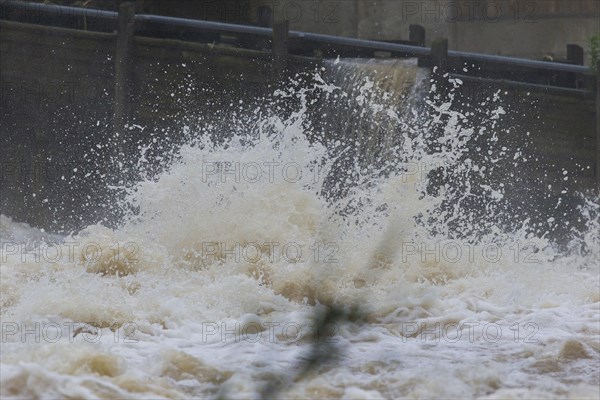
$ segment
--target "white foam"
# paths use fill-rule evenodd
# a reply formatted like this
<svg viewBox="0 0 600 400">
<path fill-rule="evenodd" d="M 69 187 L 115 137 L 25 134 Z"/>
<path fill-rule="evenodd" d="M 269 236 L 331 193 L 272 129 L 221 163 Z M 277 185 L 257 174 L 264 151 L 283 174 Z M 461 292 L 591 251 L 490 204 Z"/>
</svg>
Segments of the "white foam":
<svg viewBox="0 0 600 400">
<path fill-rule="evenodd" d="M 374 181 L 369 174 L 344 198 L 329 203 L 319 193 L 339 149 L 307 140 L 305 120 L 307 106 L 305 100 L 289 119 L 269 114 L 256 129 L 218 145 L 202 140 L 181 147 L 177 161 L 159 176 L 142 181 L 130 193 L 127 200 L 138 211 L 113 230 L 98 225 L 61 240 L 66 256 L 57 261 L 23 255 L 3 246 L 1 271 L 2 305 L 2 397 L 122 397 L 201 397 L 221 395 L 243 398 L 260 396 L 261 384 L 277 381 L 287 384 L 286 396 L 298 398 L 418 398 L 453 397 L 508 398 L 597 397 L 599 362 L 599 295 L 596 222 L 590 213 L 590 231 L 571 247 L 579 249 L 583 240 L 593 251 L 560 253 L 543 238 L 531 236 L 525 228 L 506 233 L 497 229 L 476 243 L 454 239 L 443 233 L 434 237 L 414 219 L 440 205 L 440 197 L 423 196 L 421 176 L 399 171 Z M 340 360 L 329 362 L 294 383 L 295 366 L 317 337 L 310 318 L 321 305 L 358 305 L 365 317 L 365 323 L 339 323 L 334 329 L 336 345 L 343 350 Z M 394 150 L 413 162 L 442 160 L 449 165 L 458 161 L 473 131 L 458 131 L 447 137 L 443 152 L 427 155 L 414 137 L 411 146 Z M 2 237 L 16 243 L 24 240 L 42 242 L 45 235 L 2 216 Z M 255 182 L 252 175 L 223 174 L 215 162 L 274 167 L 275 175 Z M 443 106 L 437 111 L 450 115 L 447 130 L 458 130 L 458 116 Z M 302 178 L 281 174 L 283 165 L 299 167 Z M 302 258 L 281 251 L 288 243 L 302 250 Z M 359 211 L 345 217 L 338 211 L 352 204 Z M 399 114 L 390 109 L 386 115 L 398 121 Z M 68 258 L 68 245 L 75 246 L 74 257 Z M 80 252 L 89 243 L 93 254 Z"/>
</svg>

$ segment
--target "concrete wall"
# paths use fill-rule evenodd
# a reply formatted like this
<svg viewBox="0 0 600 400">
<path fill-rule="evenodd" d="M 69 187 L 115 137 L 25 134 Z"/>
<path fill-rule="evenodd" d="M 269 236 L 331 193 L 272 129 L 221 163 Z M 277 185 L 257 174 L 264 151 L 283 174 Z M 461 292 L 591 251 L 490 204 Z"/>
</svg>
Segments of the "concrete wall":
<svg viewBox="0 0 600 400">
<path fill-rule="evenodd" d="M 597 162 L 595 124 L 595 98 L 576 95 L 559 94 L 541 89 L 519 88 L 502 82 L 481 84 L 475 81 L 464 83 L 458 91 L 467 108 L 462 111 L 473 111 L 473 105 L 484 103 L 496 93 L 500 93 L 502 106 L 506 113 L 506 117 L 500 127 L 499 140 L 510 149 L 523 148 L 523 153 L 531 157 L 526 166 L 527 172 L 526 177 L 528 186 L 546 194 L 553 193 L 558 196 L 563 189 L 568 189 L 571 195 L 576 191 L 584 192 L 594 188 L 596 184 L 596 166 Z M 564 180 L 564 169 L 568 172 L 569 180 Z M 514 170 L 508 163 L 505 171 Z M 498 182 L 511 181 L 505 177 Z M 547 190 L 550 183 L 553 187 Z"/>
<path fill-rule="evenodd" d="M 528 23 L 509 20 L 501 20 L 497 22 L 478 21 L 449 24 L 449 37 L 450 48 L 457 50 L 538 59 L 548 55 L 555 59 L 566 59 L 566 44 L 576 44 L 584 48 L 587 66 L 590 62 L 588 39 L 600 32 L 599 15 L 588 17 L 555 17 L 539 18 Z"/>
<path fill-rule="evenodd" d="M 329 34 L 383 40 L 408 40 L 409 24 L 420 24 L 426 28 L 428 45 L 435 37 L 448 37 L 450 49 L 539 59 L 548 54 L 558 58 L 566 58 L 566 44 L 577 44 L 588 50 L 588 40 L 594 34 L 600 33 L 600 2 L 596 0 L 326 0 L 322 1 L 306 0 L 257 0 L 262 4 L 274 7 L 275 19 L 290 18 L 292 29 Z"/>
<path fill-rule="evenodd" d="M 457 106 L 464 111 L 474 112 L 472 119 L 478 119 L 478 109 L 472 105 L 489 103 L 495 92 L 501 96 L 501 105 L 507 114 L 500 117 L 494 154 L 499 154 L 500 148 L 506 148 L 506 155 L 497 162 L 493 171 L 485 174 L 484 182 L 494 187 L 503 186 L 505 199 L 515 217 L 530 219 L 530 226 L 546 226 L 549 218 L 559 216 L 558 223 L 549 237 L 562 242 L 569 237 L 572 228 L 585 230 L 587 221 L 575 219 L 577 206 L 582 204 L 581 193 L 592 194 L 597 193 L 597 142 L 595 130 L 595 99 L 563 94 L 558 95 L 542 90 L 521 89 L 501 82 L 481 84 L 466 82 L 459 91 L 463 97 L 456 97 L 458 101 L 465 98 L 467 106 Z M 486 139 L 492 136 L 490 132 L 477 140 L 482 150 L 470 152 L 469 157 L 476 161 L 481 158 L 490 160 L 486 152 L 491 143 Z M 489 126 L 489 117 L 484 114 L 484 119 L 478 126 Z M 514 161 L 512 155 L 519 153 L 518 161 Z M 477 198 L 462 203 L 463 207 L 469 208 L 469 201 Z"/>
</svg>

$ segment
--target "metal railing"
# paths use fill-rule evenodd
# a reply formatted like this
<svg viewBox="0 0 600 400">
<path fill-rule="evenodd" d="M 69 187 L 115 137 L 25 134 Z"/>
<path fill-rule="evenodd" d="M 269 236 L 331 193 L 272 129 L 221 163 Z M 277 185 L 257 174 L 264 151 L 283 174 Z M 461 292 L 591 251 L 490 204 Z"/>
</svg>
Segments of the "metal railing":
<svg viewBox="0 0 600 400">
<path fill-rule="evenodd" d="M 134 16 L 136 22 L 182 28 L 186 28 L 193 31 L 210 31 L 245 34 L 267 37 L 271 37 L 273 33 L 272 28 L 209 21 L 143 14 L 138 14 Z M 377 51 L 383 51 L 405 53 L 420 56 L 431 56 L 431 48 L 411 45 L 384 42 L 321 34 L 298 31 L 289 31 L 289 38 L 333 45 L 346 46 Z M 118 18 L 118 12 L 44 4 L 13 1 L 3 1 L 1 4 L 2 10 L 0 18 L 5 20 L 10 10 L 17 10 L 36 13 L 40 16 L 69 17 L 84 17 L 89 20 L 112 22 L 116 25 Z M 464 60 L 466 62 L 481 62 L 501 64 L 511 66 L 592 75 L 592 71 L 586 66 L 568 64 L 546 61 L 539 61 L 519 58 L 449 50 L 447 58 Z"/>
</svg>

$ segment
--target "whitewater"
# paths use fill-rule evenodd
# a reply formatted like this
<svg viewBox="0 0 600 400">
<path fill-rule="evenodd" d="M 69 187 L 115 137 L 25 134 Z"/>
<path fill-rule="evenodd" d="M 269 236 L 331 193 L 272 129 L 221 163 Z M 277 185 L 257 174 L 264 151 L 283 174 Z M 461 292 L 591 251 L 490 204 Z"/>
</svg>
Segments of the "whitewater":
<svg viewBox="0 0 600 400">
<path fill-rule="evenodd" d="M 149 146 L 136 155 L 139 178 L 134 185 L 118 188 L 123 215 L 116 225 L 96 224 L 66 235 L 52 234 L 1 215 L 1 393 L 3 398 L 255 398 L 342 398 L 346 399 L 409 398 L 600 398 L 600 291 L 598 199 L 584 193 L 570 215 L 549 217 L 548 228 L 532 224 L 527 217 L 512 211 L 502 184 L 487 178 L 499 157 L 519 161 L 517 153 L 494 147 L 495 138 L 512 111 L 504 109 L 501 92 L 480 106 L 489 118 L 489 126 L 469 125 L 470 115 L 454 108 L 453 94 L 436 95 L 436 85 L 428 81 L 426 96 L 407 92 L 402 99 L 367 73 L 352 77 L 353 91 L 320 69 L 308 78 L 297 77 L 260 104 L 241 104 L 235 118 L 220 126 L 199 118 L 196 125 L 181 127 L 188 136 L 185 144 L 173 149 L 158 174 L 145 171 Z M 554 220 L 583 220 L 568 239 L 559 244 L 549 238 Z M 472 142 L 488 137 L 489 151 L 475 158 Z M 352 135 L 332 135 L 335 125 L 353 128 Z M 334 310 L 338 318 L 321 325 L 318 320 Z M 471 197 L 480 200 L 477 211 L 464 205 Z M 342 70 L 349 65 L 332 61 L 328 68 Z M 431 178 L 443 166 L 442 184 Z M 382 64 L 379 74 L 394 66 Z M 392 133 L 377 137 L 376 130 Z"/>
</svg>

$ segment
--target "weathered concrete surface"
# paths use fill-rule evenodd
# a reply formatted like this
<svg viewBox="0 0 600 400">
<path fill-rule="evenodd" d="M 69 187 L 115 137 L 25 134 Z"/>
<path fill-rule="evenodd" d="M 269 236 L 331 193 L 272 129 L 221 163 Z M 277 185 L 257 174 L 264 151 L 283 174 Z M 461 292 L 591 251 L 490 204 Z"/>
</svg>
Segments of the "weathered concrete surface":
<svg viewBox="0 0 600 400">
<path fill-rule="evenodd" d="M 328 34 L 382 40 L 408 40 L 410 24 L 420 24 L 426 28 L 426 42 L 428 46 L 437 37 L 448 37 L 450 50 L 468 51 L 538 59 L 546 55 L 564 59 L 566 55 L 566 44 L 577 44 L 588 50 L 590 37 L 599 32 L 600 4 L 597 0 L 534 0 L 530 1 L 498 0 L 491 1 L 453 0 L 328 0 L 316 2 L 312 0 L 259 0 L 259 3 L 273 7 L 275 19 L 291 19 L 291 29 Z"/>
<path fill-rule="evenodd" d="M 500 104 L 506 113 L 502 118 L 503 123 L 499 124 L 498 141 L 507 147 L 509 155 L 520 151 L 519 161 L 515 164 L 518 170 L 512 165 L 512 157 L 506 158 L 505 175 L 496 178 L 497 183 L 505 183 L 508 191 L 516 191 L 510 195 L 517 198 L 523 197 L 541 210 L 554 208 L 559 197 L 563 198 L 562 207 L 571 207 L 576 203 L 568 204 L 570 199 L 575 200 L 578 192 L 583 193 L 595 191 L 596 185 L 596 171 L 597 159 L 595 131 L 596 103 L 594 97 L 586 98 L 579 96 L 563 94 L 559 95 L 543 90 L 524 89 L 505 84 L 480 84 L 476 82 L 466 82 L 459 92 L 459 101 L 471 104 L 489 103 L 495 92 L 501 96 Z"/>
<path fill-rule="evenodd" d="M 588 39 L 600 31 L 598 19 L 600 16 L 592 14 L 588 17 L 541 18 L 530 23 L 506 21 L 491 23 L 484 21 L 474 21 L 470 23 L 460 23 L 450 24 L 448 36 L 453 49 L 463 51 L 485 53 L 526 58 L 539 59 L 549 56 L 556 60 L 566 58 L 566 44 L 576 44 L 585 49 L 586 65 L 590 64 Z"/>
</svg>

